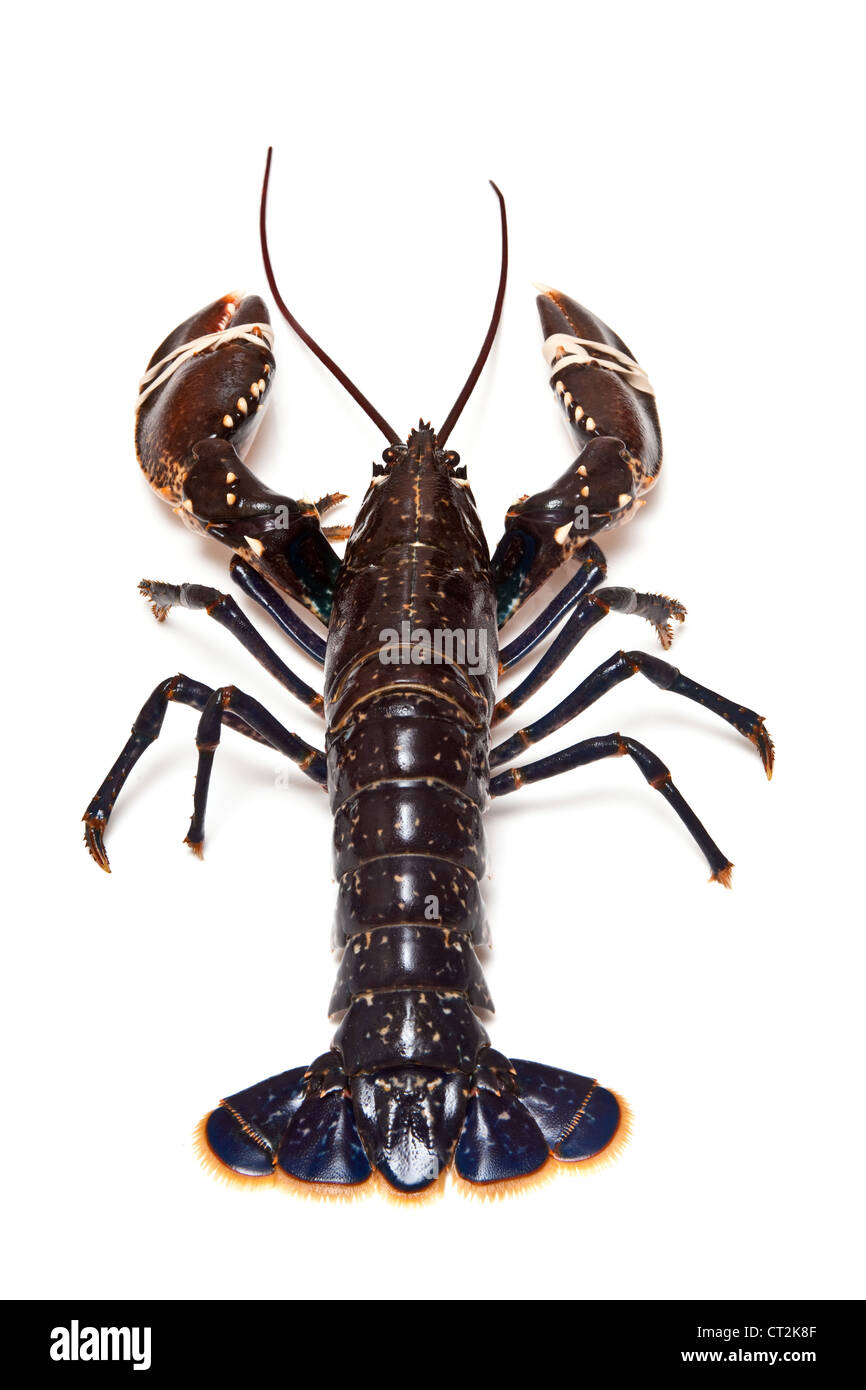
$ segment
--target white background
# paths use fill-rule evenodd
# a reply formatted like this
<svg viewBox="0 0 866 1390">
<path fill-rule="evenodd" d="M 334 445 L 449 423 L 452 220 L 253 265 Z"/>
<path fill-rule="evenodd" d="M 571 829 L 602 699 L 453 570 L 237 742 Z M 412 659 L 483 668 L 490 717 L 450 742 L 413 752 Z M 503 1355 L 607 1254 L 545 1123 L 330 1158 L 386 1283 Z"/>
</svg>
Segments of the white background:
<svg viewBox="0 0 866 1390">
<path fill-rule="evenodd" d="M 24 1296 L 630 1298 L 862 1295 L 862 701 L 862 162 L 855 6 L 697 5 L 254 5 L 42 6 L 19 11 L 6 35 L 4 330 L 5 907 L 2 1137 L 5 1291 Z M 508 196 L 513 262 L 502 332 L 487 371 L 451 442 L 466 461 L 492 545 L 514 495 L 548 485 L 572 455 L 546 383 L 531 281 L 544 280 L 591 306 L 628 341 L 656 386 L 667 451 L 662 482 L 638 521 L 607 544 L 610 582 L 676 594 L 690 610 L 671 657 L 690 675 L 765 713 L 779 756 L 770 786 L 750 745 L 703 711 L 633 679 L 538 752 L 618 728 L 654 747 L 736 867 L 732 893 L 715 886 L 680 824 L 624 759 L 521 792 L 488 815 L 496 1047 L 598 1076 L 631 1100 L 635 1138 L 616 1167 L 499 1204 L 447 1200 L 416 1212 L 373 1201 L 337 1206 L 225 1189 L 200 1173 L 189 1144 L 193 1123 L 223 1095 L 316 1055 L 329 1043 L 330 824 L 324 797 L 293 772 L 277 787 L 277 759 L 226 734 L 214 773 L 205 863 L 184 850 L 194 771 L 194 715 L 178 707 L 129 783 L 109 829 L 113 876 L 101 875 L 82 849 L 79 818 L 155 682 L 179 669 L 211 684 L 237 681 L 310 739 L 321 730 L 216 624 L 181 610 L 157 627 L 135 589 L 141 576 L 226 585 L 227 551 L 190 536 L 142 481 L 131 444 L 135 384 L 152 350 L 177 321 L 230 288 L 264 288 L 255 224 L 266 144 L 275 144 L 270 242 L 284 293 L 301 317 L 399 428 L 446 413 L 479 347 L 496 284 L 499 228 L 489 176 Z M 280 325 L 276 396 L 249 462 L 267 483 L 297 496 L 342 488 L 352 517 L 384 441 L 324 371 Z M 639 619 L 610 616 L 530 707 L 537 716 L 619 646 L 659 650 Z M 309 681 L 317 670 L 271 630 L 272 641 Z"/>
</svg>

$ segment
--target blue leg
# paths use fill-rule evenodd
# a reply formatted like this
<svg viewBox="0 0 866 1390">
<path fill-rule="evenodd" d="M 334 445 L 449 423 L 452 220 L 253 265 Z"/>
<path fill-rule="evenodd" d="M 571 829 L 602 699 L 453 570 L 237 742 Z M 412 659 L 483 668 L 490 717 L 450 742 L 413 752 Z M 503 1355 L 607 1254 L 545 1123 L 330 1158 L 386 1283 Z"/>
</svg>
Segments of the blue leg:
<svg viewBox="0 0 866 1390">
<path fill-rule="evenodd" d="M 281 685 L 312 710 L 323 716 L 324 702 L 321 694 L 308 685 L 291 671 L 244 615 L 233 598 L 212 587 L 194 584 L 174 585 L 146 580 L 139 583 L 140 592 L 150 600 L 155 616 L 161 622 L 173 605 L 195 610 L 202 610 L 232 634 Z"/>
<path fill-rule="evenodd" d="M 241 590 L 263 608 L 289 638 L 305 653 L 324 666 L 326 643 L 304 620 L 291 609 L 274 586 L 243 560 L 236 556 L 230 562 L 230 574 Z"/>
</svg>

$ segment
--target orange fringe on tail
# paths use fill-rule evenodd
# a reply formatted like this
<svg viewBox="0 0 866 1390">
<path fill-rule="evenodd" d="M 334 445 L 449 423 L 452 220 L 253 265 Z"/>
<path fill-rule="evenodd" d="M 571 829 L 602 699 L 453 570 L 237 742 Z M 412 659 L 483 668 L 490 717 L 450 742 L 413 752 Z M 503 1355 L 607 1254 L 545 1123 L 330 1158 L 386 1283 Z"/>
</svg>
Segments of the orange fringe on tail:
<svg viewBox="0 0 866 1390">
<path fill-rule="evenodd" d="M 553 1155 L 536 1171 L 523 1177 L 485 1183 L 473 1183 L 462 1178 L 453 1167 L 444 1170 L 430 1187 L 417 1194 L 402 1193 L 392 1187 L 376 1171 L 362 1183 L 349 1185 L 306 1182 L 295 1178 L 276 1167 L 271 1175 L 256 1177 L 239 1174 L 222 1163 L 213 1153 L 207 1141 L 206 1126 L 210 1112 L 201 1119 L 194 1132 L 194 1150 L 201 1166 L 209 1175 L 226 1185 L 248 1190 L 281 1188 L 301 1198 L 331 1202 L 351 1202 L 376 1194 L 403 1208 L 426 1208 L 443 1197 L 450 1173 L 451 1184 L 463 1196 L 489 1202 L 522 1196 L 530 1191 L 547 1185 L 564 1172 L 585 1174 L 614 1163 L 630 1140 L 634 1119 L 629 1106 L 620 1094 L 612 1091 L 622 1112 L 619 1127 L 608 1145 L 597 1154 L 581 1161 L 561 1161 Z"/>
<path fill-rule="evenodd" d="M 616 1161 L 630 1140 L 633 1127 L 633 1116 L 629 1105 L 619 1093 L 612 1091 L 620 1108 L 621 1118 L 616 1132 L 609 1143 L 597 1154 L 581 1161 L 562 1161 L 551 1154 L 548 1160 L 535 1172 L 520 1178 L 484 1183 L 473 1183 L 462 1178 L 453 1170 L 452 1175 L 455 1186 L 462 1196 L 492 1201 L 522 1196 L 528 1192 L 547 1185 L 563 1173 L 573 1174 L 579 1172 L 585 1175 L 602 1167 L 608 1166 Z"/>
</svg>

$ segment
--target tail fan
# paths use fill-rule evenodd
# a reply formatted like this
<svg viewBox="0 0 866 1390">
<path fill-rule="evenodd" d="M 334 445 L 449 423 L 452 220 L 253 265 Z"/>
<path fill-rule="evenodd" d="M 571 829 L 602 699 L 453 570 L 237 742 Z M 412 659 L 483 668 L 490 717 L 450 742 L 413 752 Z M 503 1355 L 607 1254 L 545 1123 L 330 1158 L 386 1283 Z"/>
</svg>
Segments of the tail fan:
<svg viewBox="0 0 866 1390">
<path fill-rule="evenodd" d="M 362 1189 L 375 1174 L 392 1195 L 411 1199 L 433 1194 L 449 1166 L 465 1188 L 486 1196 L 505 1194 L 565 1167 L 585 1170 L 616 1156 L 629 1134 L 629 1114 L 622 1099 L 590 1078 L 533 1062 L 510 1060 L 485 1046 L 474 1075 L 412 1065 L 346 1078 L 338 1052 L 323 1053 L 309 1068 L 295 1068 L 226 1098 L 200 1127 L 200 1152 L 205 1165 L 227 1177 L 260 1184 L 262 1179 L 282 1180 L 311 1195 L 348 1196 Z"/>
</svg>

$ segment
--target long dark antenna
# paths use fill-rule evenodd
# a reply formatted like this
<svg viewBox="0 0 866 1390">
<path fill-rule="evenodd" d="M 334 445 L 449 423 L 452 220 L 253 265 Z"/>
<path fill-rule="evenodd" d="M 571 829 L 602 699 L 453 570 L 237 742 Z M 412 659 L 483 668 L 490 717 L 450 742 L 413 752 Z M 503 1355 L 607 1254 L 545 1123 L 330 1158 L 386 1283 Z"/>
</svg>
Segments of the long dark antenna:
<svg viewBox="0 0 866 1390">
<path fill-rule="evenodd" d="M 500 278 L 494 307 L 489 327 L 477 359 L 462 390 L 437 436 L 439 445 L 443 447 L 469 398 L 481 374 L 493 344 L 501 316 L 506 286 L 508 263 L 508 242 L 506 208 L 504 197 L 496 184 L 490 179 L 491 186 L 499 199 L 501 218 L 501 230 L 502 244 Z"/>
<path fill-rule="evenodd" d="M 260 238 L 265 271 L 274 298 L 281 312 L 293 330 L 355 400 L 386 437 L 391 445 L 401 444 L 400 437 L 391 426 L 344 372 L 306 331 L 291 312 L 283 300 L 277 285 L 269 254 L 266 230 L 266 207 L 273 147 L 268 148 L 262 191 L 260 210 Z"/>
</svg>

